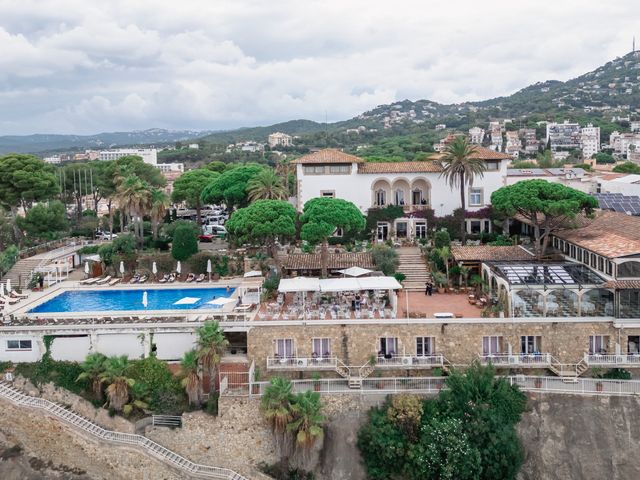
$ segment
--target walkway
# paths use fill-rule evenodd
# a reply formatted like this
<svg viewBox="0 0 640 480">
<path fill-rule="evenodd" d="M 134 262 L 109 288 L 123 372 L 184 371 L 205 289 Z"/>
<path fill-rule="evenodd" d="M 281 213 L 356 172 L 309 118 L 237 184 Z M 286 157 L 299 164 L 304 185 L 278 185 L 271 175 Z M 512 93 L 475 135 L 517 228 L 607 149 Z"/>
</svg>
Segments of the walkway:
<svg viewBox="0 0 640 480">
<path fill-rule="evenodd" d="M 407 290 L 412 291 L 424 291 L 426 282 L 431 280 L 431 275 L 427 268 L 425 261 L 418 247 L 402 247 L 397 250 L 399 258 L 399 266 L 397 271 L 403 273 L 406 277 L 403 283 L 403 287 Z"/>
<path fill-rule="evenodd" d="M 197 464 L 160 445 L 144 436 L 106 430 L 85 418 L 59 405 L 44 399 L 29 396 L 12 387 L 5 383 L 0 383 L 0 397 L 10 401 L 16 405 L 41 409 L 76 428 L 102 441 L 138 448 L 148 455 L 164 462 L 190 476 L 196 478 L 208 478 L 232 480 L 248 480 L 234 471 L 228 469 Z"/>
<path fill-rule="evenodd" d="M 452 313 L 460 316 L 464 318 L 477 318 L 481 316 L 481 308 L 469 303 L 467 294 L 459 294 L 447 293 L 441 294 L 434 292 L 432 296 L 425 295 L 424 286 L 421 291 L 400 291 L 398 297 L 398 318 L 403 318 L 407 317 L 407 294 L 408 296 L 408 309 L 411 317 L 415 317 L 418 313 L 420 317 L 433 318 L 435 313 Z"/>
</svg>

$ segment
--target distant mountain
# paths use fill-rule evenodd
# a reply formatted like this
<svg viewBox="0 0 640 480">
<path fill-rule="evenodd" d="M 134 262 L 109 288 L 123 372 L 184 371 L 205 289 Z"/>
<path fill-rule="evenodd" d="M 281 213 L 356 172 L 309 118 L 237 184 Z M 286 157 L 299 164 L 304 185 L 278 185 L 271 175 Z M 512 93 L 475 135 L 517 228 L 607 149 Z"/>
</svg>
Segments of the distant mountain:
<svg viewBox="0 0 640 480">
<path fill-rule="evenodd" d="M 273 125 L 247 128 L 212 133 L 201 138 L 201 140 L 213 143 L 233 143 L 239 141 L 253 140 L 260 141 L 266 141 L 269 134 L 276 132 L 280 132 L 292 135 L 313 134 L 325 130 L 326 124 L 301 119 L 278 123 Z"/>
<path fill-rule="evenodd" d="M 180 130 L 170 130 L 154 128 L 142 131 L 120 132 L 110 132 L 84 136 L 74 135 L 60 135 L 38 134 L 22 136 L 0 136 L 0 154 L 9 152 L 28 153 L 37 153 L 67 150 L 102 149 L 117 146 L 146 145 L 154 145 L 172 143 L 179 141 L 183 141 L 212 133 L 208 131 Z"/>
</svg>

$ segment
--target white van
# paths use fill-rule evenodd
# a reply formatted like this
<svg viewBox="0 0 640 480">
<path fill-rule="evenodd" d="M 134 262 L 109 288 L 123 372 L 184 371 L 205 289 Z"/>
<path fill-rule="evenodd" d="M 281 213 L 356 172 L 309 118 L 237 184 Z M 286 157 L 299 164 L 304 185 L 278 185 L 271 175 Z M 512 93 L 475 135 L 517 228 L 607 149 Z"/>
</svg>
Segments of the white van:
<svg viewBox="0 0 640 480">
<path fill-rule="evenodd" d="M 220 225 L 204 225 L 203 228 L 203 233 L 205 234 L 216 235 L 225 235 L 228 233 L 227 232 L 224 226 Z"/>
</svg>

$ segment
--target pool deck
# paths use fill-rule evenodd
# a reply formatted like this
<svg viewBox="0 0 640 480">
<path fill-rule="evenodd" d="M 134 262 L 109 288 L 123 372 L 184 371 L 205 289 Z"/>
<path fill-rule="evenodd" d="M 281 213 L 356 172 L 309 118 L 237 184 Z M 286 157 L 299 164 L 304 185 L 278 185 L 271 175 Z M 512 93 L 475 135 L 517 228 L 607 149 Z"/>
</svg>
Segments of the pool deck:
<svg viewBox="0 0 640 480">
<path fill-rule="evenodd" d="M 31 309 L 67 291 L 98 291 L 121 290 L 145 291 L 152 290 L 224 288 L 228 286 L 235 289 L 230 298 L 238 298 L 238 290 L 244 279 L 239 277 L 221 279 L 217 281 L 194 283 L 179 282 L 167 283 L 148 282 L 141 284 L 118 283 L 112 286 L 104 285 L 84 285 L 77 281 L 63 281 L 42 291 L 29 292 L 29 297 L 9 306 L 3 311 L 4 315 L 28 319 L 54 318 L 61 319 L 71 319 L 109 317 L 180 317 L 194 320 L 206 316 L 223 313 L 227 314 L 234 310 L 235 304 L 231 303 L 220 308 L 202 309 L 174 309 L 153 310 L 149 309 L 118 311 L 111 310 L 105 311 L 61 312 L 38 312 L 30 313 Z"/>
</svg>

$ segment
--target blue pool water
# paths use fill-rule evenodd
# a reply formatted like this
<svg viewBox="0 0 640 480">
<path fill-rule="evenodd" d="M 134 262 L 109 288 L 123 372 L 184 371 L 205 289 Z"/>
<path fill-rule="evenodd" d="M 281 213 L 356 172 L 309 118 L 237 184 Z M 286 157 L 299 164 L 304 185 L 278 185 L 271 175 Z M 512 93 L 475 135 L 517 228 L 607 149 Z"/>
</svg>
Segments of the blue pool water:
<svg viewBox="0 0 640 480">
<path fill-rule="evenodd" d="M 66 291 L 47 301 L 33 308 L 30 312 L 35 313 L 102 311 L 116 311 L 145 310 L 142 301 L 144 290 L 115 290 L 71 291 Z M 147 310 L 205 309 L 221 308 L 215 305 L 207 304 L 211 300 L 221 297 L 230 297 L 235 289 L 227 292 L 226 288 L 194 288 L 154 289 L 146 289 L 148 296 L 148 305 Z M 175 305 L 175 302 L 188 297 L 198 300 L 191 304 Z"/>
</svg>

